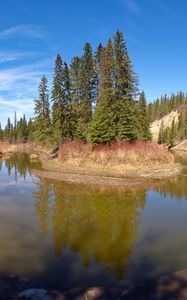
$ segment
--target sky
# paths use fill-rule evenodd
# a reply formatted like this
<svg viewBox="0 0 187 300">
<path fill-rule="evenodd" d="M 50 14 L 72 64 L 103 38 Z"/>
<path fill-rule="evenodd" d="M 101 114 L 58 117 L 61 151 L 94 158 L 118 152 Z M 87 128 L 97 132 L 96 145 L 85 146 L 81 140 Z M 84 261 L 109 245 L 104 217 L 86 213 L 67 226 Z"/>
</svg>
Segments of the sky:
<svg viewBox="0 0 187 300">
<path fill-rule="evenodd" d="M 87 42 L 91 42 L 94 51 L 100 42 L 105 44 L 108 38 L 114 36 L 117 29 L 123 31 L 130 57 L 134 66 L 135 71 L 139 77 L 139 88 L 145 91 L 148 103 L 161 95 L 182 90 L 187 93 L 187 40 L 186 36 L 187 26 L 186 18 L 187 6 L 187 0 L 66 0 L 1 0 L 0 17 L 0 120 L 4 126 L 8 116 L 13 117 L 15 110 L 20 118 L 24 113 L 28 117 L 33 115 L 33 100 L 37 98 L 37 90 L 39 81 L 42 75 L 47 75 L 51 86 L 55 57 L 59 53 L 69 64 L 73 56 L 82 54 L 83 45 Z"/>
</svg>

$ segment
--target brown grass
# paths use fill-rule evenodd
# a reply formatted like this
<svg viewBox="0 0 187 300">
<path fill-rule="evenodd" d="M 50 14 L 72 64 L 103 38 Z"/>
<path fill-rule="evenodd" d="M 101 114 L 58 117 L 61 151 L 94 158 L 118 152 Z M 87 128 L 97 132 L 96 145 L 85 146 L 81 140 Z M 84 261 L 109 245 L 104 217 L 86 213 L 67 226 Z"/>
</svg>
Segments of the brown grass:
<svg viewBox="0 0 187 300">
<path fill-rule="evenodd" d="M 174 162 L 173 156 L 167 149 L 162 146 L 158 145 L 154 143 L 149 143 L 141 141 L 134 143 L 122 142 L 114 143 L 110 145 L 105 145 L 93 147 L 89 144 L 84 143 L 79 141 L 74 141 L 72 142 L 68 142 L 61 145 L 59 153 L 59 159 L 64 162 L 67 161 L 78 161 L 81 163 L 92 163 L 100 165 L 117 165 L 126 164 L 146 166 L 150 165 L 166 163 Z"/>
</svg>

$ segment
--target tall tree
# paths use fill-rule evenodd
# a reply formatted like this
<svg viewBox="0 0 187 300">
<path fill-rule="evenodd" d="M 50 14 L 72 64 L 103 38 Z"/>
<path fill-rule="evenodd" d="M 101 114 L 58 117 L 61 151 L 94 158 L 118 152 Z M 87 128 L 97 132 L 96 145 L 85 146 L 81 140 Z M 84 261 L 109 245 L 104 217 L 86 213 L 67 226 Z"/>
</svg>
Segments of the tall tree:
<svg viewBox="0 0 187 300">
<path fill-rule="evenodd" d="M 114 108 L 115 114 L 115 118 L 117 137 L 120 140 L 126 139 L 133 140 L 137 139 L 137 125 L 135 115 L 135 97 L 137 90 L 137 78 L 135 74 L 129 57 L 128 52 L 124 38 L 122 32 L 117 31 L 114 40 L 114 48 L 115 70 L 115 103 Z M 124 128 L 125 125 L 128 128 Z"/>
<path fill-rule="evenodd" d="M 164 142 L 164 123 L 162 119 L 159 131 L 158 139 L 158 143 L 161 144 L 165 143 Z"/>
<path fill-rule="evenodd" d="M 35 100 L 35 122 L 36 124 L 35 129 L 35 133 L 37 141 L 41 143 L 45 143 L 48 142 L 51 136 L 51 124 L 50 115 L 49 102 L 49 98 L 47 82 L 47 77 L 43 76 L 39 85 L 38 90 L 39 92 L 39 96 L 37 100 Z"/>
<path fill-rule="evenodd" d="M 91 119 L 92 115 L 92 106 L 95 100 L 95 71 L 93 55 L 91 45 L 88 43 L 86 43 L 84 49 L 84 53 L 81 62 L 80 78 L 81 82 L 82 90 L 81 88 L 80 109 L 80 115 L 78 123 L 77 132 L 77 136 L 78 138 L 86 140 L 86 137 Z"/>
<path fill-rule="evenodd" d="M 115 140 L 115 127 L 113 109 L 113 103 L 114 99 L 113 92 L 114 88 L 113 87 L 114 67 L 113 52 L 113 47 L 112 42 L 109 38 L 108 42 L 107 47 L 102 50 L 102 59 L 100 62 L 100 78 L 98 90 L 98 94 L 97 105 L 96 109 L 89 131 L 89 138 L 93 144 L 109 143 Z"/>
<path fill-rule="evenodd" d="M 72 110 L 71 101 L 70 79 L 68 66 L 65 61 L 63 63 L 61 56 L 58 54 L 55 63 L 55 71 L 53 80 L 52 99 L 53 104 L 52 107 L 52 117 L 53 129 L 54 141 L 59 142 L 63 140 L 73 139 L 73 135 L 71 123 Z"/>
<path fill-rule="evenodd" d="M 150 123 L 149 118 L 146 101 L 145 93 L 141 91 L 138 103 L 138 116 L 137 114 L 138 120 L 138 128 L 139 126 L 138 134 L 138 138 L 144 140 L 151 140 Z"/>
</svg>

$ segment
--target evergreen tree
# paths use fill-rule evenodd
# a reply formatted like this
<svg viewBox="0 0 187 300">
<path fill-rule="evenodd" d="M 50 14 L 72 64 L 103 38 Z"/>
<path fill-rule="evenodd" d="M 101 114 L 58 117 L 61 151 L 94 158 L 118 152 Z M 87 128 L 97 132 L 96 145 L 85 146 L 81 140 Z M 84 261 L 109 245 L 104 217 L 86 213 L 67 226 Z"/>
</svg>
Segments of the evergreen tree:
<svg viewBox="0 0 187 300">
<path fill-rule="evenodd" d="M 35 130 L 35 135 L 38 142 L 43 144 L 48 142 L 51 136 L 51 122 L 50 118 L 49 99 L 47 83 L 47 77 L 43 76 L 40 83 L 38 88 L 39 94 L 39 96 L 37 100 L 35 100 L 35 121 L 36 125 Z M 23 118 L 23 127 L 26 127 L 26 123 Z"/>
<path fill-rule="evenodd" d="M 88 43 L 86 43 L 84 49 L 84 53 L 81 62 L 80 78 L 80 82 L 82 87 L 81 91 L 80 104 L 80 116 L 78 122 L 77 138 L 79 138 L 85 140 L 87 135 L 89 125 L 91 120 L 92 114 L 92 106 L 95 100 L 95 84 L 96 86 L 95 79 L 95 71 L 93 55 L 91 45 Z"/>
<path fill-rule="evenodd" d="M 94 144 L 107 143 L 111 142 L 115 140 L 115 134 L 116 136 L 115 127 L 113 109 L 113 76 L 114 72 L 113 53 L 113 46 L 111 40 L 109 39 L 108 43 L 106 48 L 101 51 L 103 51 L 102 56 L 103 54 L 102 60 L 100 63 L 100 80 L 98 90 L 98 97 L 96 110 L 90 128 L 89 133 L 89 137 L 90 141 Z"/>
<path fill-rule="evenodd" d="M 134 141 L 138 139 L 138 135 L 137 124 L 133 100 L 128 98 L 129 97 L 125 96 L 127 97 L 125 101 L 121 101 L 120 113 L 120 117 L 118 125 L 118 139 L 120 140 L 127 141 Z"/>
<path fill-rule="evenodd" d="M 14 118 L 14 125 L 13 132 L 14 130 L 13 135 L 13 140 L 16 141 L 17 139 L 17 115 L 15 111 Z"/>
<path fill-rule="evenodd" d="M 172 123 L 170 135 L 170 145 L 171 147 L 175 145 L 174 144 L 176 136 L 176 129 L 175 122 L 175 118 L 173 118 Z"/>
<path fill-rule="evenodd" d="M 139 126 L 138 135 L 139 139 L 144 140 L 151 140 L 150 124 L 149 119 L 147 108 L 145 93 L 143 92 L 141 92 L 138 104 L 138 128 Z"/>
<path fill-rule="evenodd" d="M 55 72 L 53 81 L 52 98 L 53 105 L 52 108 L 52 115 L 53 129 L 54 141 L 59 142 L 62 140 L 68 140 L 73 138 L 73 127 L 71 122 L 72 112 L 71 99 L 70 80 L 69 71 L 68 67 L 66 63 L 62 61 L 60 55 L 57 56 L 55 63 Z"/>
<path fill-rule="evenodd" d="M 63 137 L 63 112 L 64 96 L 62 83 L 63 75 L 63 63 L 60 55 L 58 53 L 55 63 L 55 71 L 53 80 L 52 99 L 53 104 L 52 107 L 52 117 L 53 131 L 53 135 L 54 141 L 59 142 Z"/>
<path fill-rule="evenodd" d="M 116 99 L 120 99 L 124 96 L 133 97 L 137 91 L 137 76 L 136 76 L 130 59 L 129 56 L 126 44 L 124 40 L 123 33 L 119 31 L 117 31 L 115 36 L 114 39 L 114 43 L 115 65 L 115 91 Z"/>
<path fill-rule="evenodd" d="M 113 120 L 114 118 L 113 113 L 110 108 L 105 101 L 102 105 L 98 105 L 91 124 L 89 129 L 88 140 L 94 145 L 110 143 L 115 140 L 116 132 L 115 133 L 115 128 Z"/>
<path fill-rule="evenodd" d="M 159 144 L 163 144 L 164 142 L 164 124 L 162 119 L 161 125 L 159 130 L 158 141 Z"/>
<path fill-rule="evenodd" d="M 129 57 L 127 48 L 123 36 L 122 32 L 117 31 L 117 32 L 114 38 L 114 48 L 115 70 L 115 94 L 114 92 L 115 98 L 115 103 L 114 107 L 117 136 L 119 140 L 125 139 L 134 140 L 138 138 L 137 131 L 137 125 L 135 117 L 135 103 L 136 105 L 135 97 L 137 90 L 137 77 L 136 77 Z M 127 128 L 123 128 L 123 126 L 127 126 Z"/>
</svg>

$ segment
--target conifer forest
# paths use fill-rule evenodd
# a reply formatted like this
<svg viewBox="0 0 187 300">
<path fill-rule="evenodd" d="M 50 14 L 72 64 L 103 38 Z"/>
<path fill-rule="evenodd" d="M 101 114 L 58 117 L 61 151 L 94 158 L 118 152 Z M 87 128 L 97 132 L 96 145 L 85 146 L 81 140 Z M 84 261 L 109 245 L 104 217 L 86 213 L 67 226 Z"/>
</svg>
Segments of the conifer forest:
<svg viewBox="0 0 187 300">
<path fill-rule="evenodd" d="M 38 87 L 38 97 L 35 101 L 34 117 L 27 120 L 25 116 L 18 120 L 15 113 L 14 121 L 8 119 L 6 127 L 0 130 L 0 139 L 11 142 L 22 141 L 20 142 L 35 141 L 42 144 L 57 143 L 74 140 L 80 140 L 96 145 L 109 143 L 117 141 L 122 141 L 151 140 L 151 135 L 149 127 L 150 120 L 144 92 L 139 92 L 138 87 L 138 78 L 133 67 L 122 32 L 117 31 L 115 37 L 108 40 L 106 45 L 99 44 L 95 53 L 93 53 L 92 46 L 87 42 L 84 47 L 82 57 L 77 56 L 73 57 L 69 66 L 63 59 L 59 53 L 56 57 L 54 71 L 52 88 L 50 92 L 48 85 L 48 79 L 44 76 L 42 77 Z"/>
</svg>

